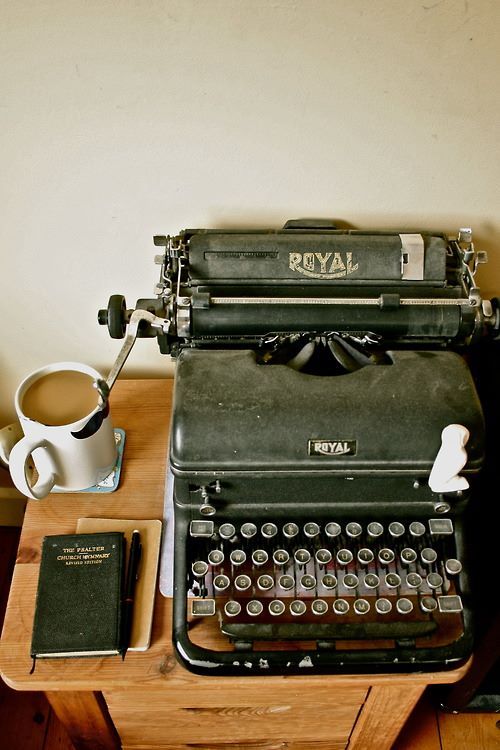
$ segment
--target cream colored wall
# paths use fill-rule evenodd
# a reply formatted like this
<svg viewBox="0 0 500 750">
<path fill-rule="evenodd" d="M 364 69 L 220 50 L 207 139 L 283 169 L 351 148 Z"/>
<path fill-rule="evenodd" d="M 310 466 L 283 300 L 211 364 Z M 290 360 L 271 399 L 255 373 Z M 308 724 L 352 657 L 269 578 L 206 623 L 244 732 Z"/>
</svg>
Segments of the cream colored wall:
<svg viewBox="0 0 500 750">
<path fill-rule="evenodd" d="M 108 370 L 119 348 L 96 323 L 96 312 L 114 291 L 124 293 L 130 306 L 137 297 L 150 296 L 157 277 L 151 236 L 188 227 L 279 226 L 288 218 L 302 216 L 337 217 L 360 227 L 426 227 L 452 231 L 465 224 L 474 227 L 477 244 L 490 252 L 490 265 L 481 278 L 485 293 L 500 292 L 499 128 L 500 3 L 493 0 L 165 0 L 4 0 L 0 7 L 2 63 L 0 67 L 1 251 L 0 425 L 12 416 L 11 402 L 16 384 L 28 371 L 53 360 L 77 359 Z M 151 340 L 139 340 L 123 375 L 163 375 L 172 369 Z"/>
</svg>

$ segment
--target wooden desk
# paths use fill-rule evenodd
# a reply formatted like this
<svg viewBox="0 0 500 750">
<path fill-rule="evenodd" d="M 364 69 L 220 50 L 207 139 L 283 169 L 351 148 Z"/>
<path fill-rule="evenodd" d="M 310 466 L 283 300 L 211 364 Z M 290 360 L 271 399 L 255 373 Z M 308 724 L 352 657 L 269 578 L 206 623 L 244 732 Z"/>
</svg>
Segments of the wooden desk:
<svg viewBox="0 0 500 750">
<path fill-rule="evenodd" d="M 4 680 L 15 690 L 44 690 L 53 708 L 66 727 L 77 750 L 116 750 L 122 742 L 123 748 L 179 750 L 189 747 L 210 750 L 226 748 L 232 742 L 239 748 L 274 750 L 285 747 L 291 750 L 389 749 L 427 684 L 456 682 L 467 668 L 448 672 L 407 675 L 390 675 L 251 677 L 201 677 L 191 674 L 175 661 L 171 643 L 171 602 L 157 592 L 152 644 L 148 652 L 129 652 L 124 662 L 119 657 L 39 660 L 33 675 L 29 674 L 32 665 L 29 653 L 42 537 L 47 534 L 73 533 L 78 517 L 162 518 L 167 444 L 171 402 L 172 380 L 118 381 L 112 395 L 112 412 L 115 425 L 126 429 L 127 439 L 121 485 L 115 493 L 103 495 L 76 494 L 53 495 L 42 501 L 28 502 L 0 648 L 0 667 Z"/>
</svg>

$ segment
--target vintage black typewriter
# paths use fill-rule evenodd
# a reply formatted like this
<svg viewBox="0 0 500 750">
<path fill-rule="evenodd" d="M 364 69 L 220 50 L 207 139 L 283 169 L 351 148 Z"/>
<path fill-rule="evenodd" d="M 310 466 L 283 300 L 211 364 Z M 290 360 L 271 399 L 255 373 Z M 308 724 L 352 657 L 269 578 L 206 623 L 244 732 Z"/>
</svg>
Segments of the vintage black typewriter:
<svg viewBox="0 0 500 750">
<path fill-rule="evenodd" d="M 160 350 L 177 358 L 169 463 L 174 477 L 175 539 L 173 640 L 178 657 L 191 671 L 213 674 L 437 670 L 457 665 L 471 654 L 472 618 L 464 517 L 468 503 L 476 503 L 485 448 L 483 411 L 467 357 L 499 331 L 498 300 L 482 300 L 474 279 L 478 264 L 487 259 L 473 248 L 470 229 L 461 229 L 456 238 L 428 232 L 370 232 L 338 229 L 326 221 L 297 220 L 276 231 L 187 230 L 174 237 L 155 237 L 155 244 L 164 247 L 157 299 L 138 300 L 135 311 L 127 310 L 124 298 L 115 294 L 99 316 L 114 338 L 124 337 L 129 324 L 128 350 L 136 336 L 158 336 Z"/>
</svg>

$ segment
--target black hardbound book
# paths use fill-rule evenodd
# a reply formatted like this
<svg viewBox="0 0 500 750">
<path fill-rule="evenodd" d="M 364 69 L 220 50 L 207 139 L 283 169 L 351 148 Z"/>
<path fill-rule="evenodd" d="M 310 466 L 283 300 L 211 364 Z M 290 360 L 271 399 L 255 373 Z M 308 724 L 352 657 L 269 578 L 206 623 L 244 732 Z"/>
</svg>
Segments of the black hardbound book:
<svg viewBox="0 0 500 750">
<path fill-rule="evenodd" d="M 122 584 L 124 559 L 124 536 L 122 532 L 46 536 L 43 541 L 31 649 L 32 658 L 53 657 L 110 655 L 120 653 L 121 635 Z"/>
</svg>

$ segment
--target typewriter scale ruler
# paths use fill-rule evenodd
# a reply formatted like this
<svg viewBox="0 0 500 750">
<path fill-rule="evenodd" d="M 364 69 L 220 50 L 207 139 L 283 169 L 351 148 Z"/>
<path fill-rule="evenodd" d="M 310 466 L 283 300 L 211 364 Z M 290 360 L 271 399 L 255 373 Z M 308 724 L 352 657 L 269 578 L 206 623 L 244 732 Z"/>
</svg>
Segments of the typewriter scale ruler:
<svg viewBox="0 0 500 750">
<path fill-rule="evenodd" d="M 214 305 L 260 305 L 264 304 L 275 305 L 329 305 L 380 306 L 381 302 L 381 298 L 314 298 L 292 297 L 210 297 L 210 303 Z M 454 306 L 474 307 L 476 303 L 466 298 L 409 298 L 401 297 L 398 302 L 399 305 Z"/>
</svg>

